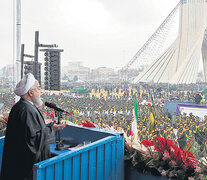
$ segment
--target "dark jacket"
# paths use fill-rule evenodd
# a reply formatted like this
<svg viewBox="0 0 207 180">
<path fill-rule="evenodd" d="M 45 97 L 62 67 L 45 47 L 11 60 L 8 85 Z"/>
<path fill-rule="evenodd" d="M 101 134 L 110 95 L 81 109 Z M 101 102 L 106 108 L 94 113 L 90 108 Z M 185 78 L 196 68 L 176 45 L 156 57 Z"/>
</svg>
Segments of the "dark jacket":
<svg viewBox="0 0 207 180">
<path fill-rule="evenodd" d="M 52 128 L 45 125 L 43 118 L 41 114 L 37 108 L 25 99 L 21 98 L 12 108 L 8 120 L 8 124 L 6 132 L 4 147 L 2 163 L 1 176 L 0 180 L 10 180 L 14 179 L 21 180 L 32 180 L 33 176 L 33 165 L 36 163 L 44 160 L 50 158 L 50 146 L 47 141 L 52 133 Z"/>
</svg>

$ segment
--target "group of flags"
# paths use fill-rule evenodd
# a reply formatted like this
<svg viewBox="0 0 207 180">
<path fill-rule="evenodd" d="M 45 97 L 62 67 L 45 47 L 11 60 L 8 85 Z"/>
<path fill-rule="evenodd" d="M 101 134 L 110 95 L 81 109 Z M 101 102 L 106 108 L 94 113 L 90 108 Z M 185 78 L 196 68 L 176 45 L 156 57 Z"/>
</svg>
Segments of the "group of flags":
<svg viewBox="0 0 207 180">
<path fill-rule="evenodd" d="M 137 139 L 138 131 L 137 127 L 138 123 L 138 111 L 137 100 L 135 96 L 134 107 L 132 117 L 132 121 L 131 126 L 130 135 L 133 136 Z M 154 109 L 154 104 L 152 96 L 151 98 L 151 102 L 150 111 L 149 124 L 148 122 L 149 127 L 147 128 L 149 128 L 149 132 L 151 133 L 155 133 L 155 124 Z"/>
</svg>

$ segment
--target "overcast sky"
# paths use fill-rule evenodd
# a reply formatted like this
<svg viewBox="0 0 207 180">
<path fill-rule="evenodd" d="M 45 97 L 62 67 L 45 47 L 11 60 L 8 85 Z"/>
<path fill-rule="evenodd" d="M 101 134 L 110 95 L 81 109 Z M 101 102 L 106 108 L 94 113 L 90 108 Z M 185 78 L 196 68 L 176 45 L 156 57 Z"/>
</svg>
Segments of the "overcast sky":
<svg viewBox="0 0 207 180">
<path fill-rule="evenodd" d="M 59 48 L 64 49 L 61 60 L 63 65 L 67 65 L 68 61 L 82 61 L 84 66 L 95 68 L 96 67 L 104 66 L 108 67 L 119 68 L 127 64 L 127 63 L 154 32 L 176 5 L 179 0 L 22 0 L 22 19 L 21 24 L 22 36 L 21 41 L 25 46 L 25 54 L 34 54 L 34 37 L 35 31 L 39 31 L 39 41 L 43 44 L 57 44 Z M 1 21 L 0 36 L 1 41 L 0 46 L 1 57 L 0 55 L 0 67 L 13 62 L 13 0 L 1 1 L 0 12 L 0 23 Z M 39 61 L 44 62 L 40 52 L 40 57 Z"/>
</svg>

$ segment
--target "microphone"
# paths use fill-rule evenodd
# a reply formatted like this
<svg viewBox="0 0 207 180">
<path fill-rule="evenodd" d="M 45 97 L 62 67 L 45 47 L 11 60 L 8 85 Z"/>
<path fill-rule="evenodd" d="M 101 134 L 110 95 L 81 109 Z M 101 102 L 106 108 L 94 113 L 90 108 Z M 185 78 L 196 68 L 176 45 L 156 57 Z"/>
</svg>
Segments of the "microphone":
<svg viewBox="0 0 207 180">
<path fill-rule="evenodd" d="M 45 102 L 45 106 L 46 106 L 53 109 L 57 111 L 63 112 L 67 112 L 68 114 L 68 112 L 58 107 L 57 106 L 57 105 L 53 103 Z"/>
</svg>

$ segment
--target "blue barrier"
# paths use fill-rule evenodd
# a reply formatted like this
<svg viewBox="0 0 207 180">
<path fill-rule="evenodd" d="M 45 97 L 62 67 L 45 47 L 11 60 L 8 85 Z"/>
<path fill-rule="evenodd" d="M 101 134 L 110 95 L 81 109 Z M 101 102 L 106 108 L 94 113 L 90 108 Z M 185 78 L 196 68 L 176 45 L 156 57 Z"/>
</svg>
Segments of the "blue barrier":
<svg viewBox="0 0 207 180">
<path fill-rule="evenodd" d="M 4 138 L 5 140 L 4 136 L 2 137 L 0 137 L 0 173 L 1 171 L 1 167 L 3 154 Z"/>
<path fill-rule="evenodd" d="M 34 180 L 60 180 L 64 179 L 71 180 L 92 180 L 96 179 L 101 180 L 124 180 L 124 138 L 123 133 L 111 132 L 94 128 L 87 128 L 76 126 L 67 126 L 61 133 L 63 140 L 68 142 L 72 144 L 77 144 L 82 143 L 87 140 L 91 142 L 91 143 L 70 151 L 64 152 L 58 155 L 44 161 L 34 164 L 33 170 L 34 174 Z M 4 137 L 0 139 L 0 161 L 2 158 Z"/>
</svg>

